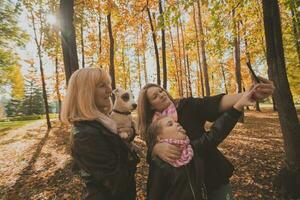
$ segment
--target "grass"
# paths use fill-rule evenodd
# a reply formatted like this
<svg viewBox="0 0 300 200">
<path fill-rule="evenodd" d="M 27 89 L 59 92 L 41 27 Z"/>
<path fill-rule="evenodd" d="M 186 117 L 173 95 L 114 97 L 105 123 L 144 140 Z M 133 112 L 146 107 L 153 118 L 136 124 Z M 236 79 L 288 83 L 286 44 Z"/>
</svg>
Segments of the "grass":
<svg viewBox="0 0 300 200">
<path fill-rule="evenodd" d="M 37 120 L 27 120 L 25 121 L 14 121 L 0 122 L 0 136 L 5 134 L 5 132 L 9 130 L 18 128 L 31 123 Z"/>
</svg>

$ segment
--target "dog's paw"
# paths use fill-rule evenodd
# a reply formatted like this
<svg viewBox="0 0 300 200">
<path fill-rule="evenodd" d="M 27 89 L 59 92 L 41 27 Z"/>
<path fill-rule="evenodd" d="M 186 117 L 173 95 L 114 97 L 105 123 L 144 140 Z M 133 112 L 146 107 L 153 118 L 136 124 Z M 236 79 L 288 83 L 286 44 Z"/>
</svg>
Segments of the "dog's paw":
<svg viewBox="0 0 300 200">
<path fill-rule="evenodd" d="M 128 133 L 124 132 L 122 132 L 119 134 L 122 139 L 127 139 L 128 137 Z"/>
</svg>

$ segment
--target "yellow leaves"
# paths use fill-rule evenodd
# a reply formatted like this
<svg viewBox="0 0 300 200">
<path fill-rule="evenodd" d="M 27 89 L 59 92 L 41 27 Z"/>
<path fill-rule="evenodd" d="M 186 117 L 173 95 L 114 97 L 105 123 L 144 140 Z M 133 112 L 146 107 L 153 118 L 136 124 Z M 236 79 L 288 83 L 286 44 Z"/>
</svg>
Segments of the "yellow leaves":
<svg viewBox="0 0 300 200">
<path fill-rule="evenodd" d="M 14 99 L 19 99 L 19 100 L 23 98 L 24 96 L 24 79 L 21 71 L 21 67 L 19 65 L 15 65 L 10 75 L 9 76 L 11 80 L 12 84 L 12 97 L 16 98 Z"/>
</svg>

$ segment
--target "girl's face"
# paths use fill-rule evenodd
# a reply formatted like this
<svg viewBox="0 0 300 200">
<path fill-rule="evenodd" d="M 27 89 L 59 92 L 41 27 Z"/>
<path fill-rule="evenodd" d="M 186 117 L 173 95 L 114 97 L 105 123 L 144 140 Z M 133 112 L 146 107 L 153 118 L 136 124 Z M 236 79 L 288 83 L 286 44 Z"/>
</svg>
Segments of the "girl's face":
<svg viewBox="0 0 300 200">
<path fill-rule="evenodd" d="M 151 105 L 152 109 L 153 109 L 160 112 L 167 108 L 172 102 L 165 91 L 162 89 L 158 87 L 151 87 L 149 88 L 148 88 L 146 93 L 148 100 Z"/>
<path fill-rule="evenodd" d="M 112 91 L 111 85 L 111 81 L 109 80 L 105 81 L 104 81 L 96 85 L 95 94 L 95 102 L 97 107 L 100 111 L 105 113 L 107 108 L 109 108 L 111 104 L 111 100 L 110 98 Z"/>
<path fill-rule="evenodd" d="M 160 133 L 158 136 L 158 140 L 163 139 L 174 139 L 183 140 L 187 137 L 185 133 L 186 133 L 182 126 L 178 123 L 174 121 L 171 117 L 164 117 L 158 122 L 162 128 Z"/>
</svg>

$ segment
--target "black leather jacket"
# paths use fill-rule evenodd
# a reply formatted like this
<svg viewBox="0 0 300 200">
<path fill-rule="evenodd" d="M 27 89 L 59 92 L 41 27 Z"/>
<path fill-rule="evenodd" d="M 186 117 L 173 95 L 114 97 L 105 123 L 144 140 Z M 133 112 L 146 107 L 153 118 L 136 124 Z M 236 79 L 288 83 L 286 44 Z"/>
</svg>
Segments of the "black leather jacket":
<svg viewBox="0 0 300 200">
<path fill-rule="evenodd" d="M 100 122 L 94 121 L 79 121 L 74 124 L 73 133 L 73 138 L 71 148 L 72 156 L 76 164 L 79 168 L 87 186 L 87 196 L 100 199 L 134 200 L 136 195 L 134 174 L 136 170 L 136 165 L 138 161 L 137 155 L 129 149 L 125 143 L 115 134 L 103 126 Z"/>
<path fill-rule="evenodd" d="M 209 151 L 215 150 L 220 143 L 225 139 L 234 127 L 242 113 L 233 108 L 222 114 L 217 120 L 216 120 L 207 134 L 203 134 L 198 138 L 191 142 L 194 152 L 194 156 L 191 162 L 187 165 L 176 168 L 158 158 L 152 159 L 150 166 L 147 189 L 148 191 L 147 196 L 149 200 L 198 200 L 207 199 L 207 190 L 205 177 L 207 169 L 204 164 L 205 160 L 204 158 Z M 223 176 L 221 171 L 214 171 L 219 176 Z"/>
</svg>

